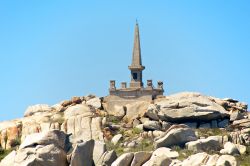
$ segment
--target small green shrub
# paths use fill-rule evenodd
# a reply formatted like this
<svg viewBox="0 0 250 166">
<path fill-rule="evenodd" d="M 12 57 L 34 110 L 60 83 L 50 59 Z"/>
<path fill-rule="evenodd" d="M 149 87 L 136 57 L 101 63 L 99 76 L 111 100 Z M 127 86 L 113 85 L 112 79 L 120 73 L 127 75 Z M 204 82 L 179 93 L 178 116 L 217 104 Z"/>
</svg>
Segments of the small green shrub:
<svg viewBox="0 0 250 166">
<path fill-rule="evenodd" d="M 174 146 L 170 148 L 174 151 L 177 151 L 179 153 L 179 157 L 177 159 L 182 161 L 183 160 L 196 153 L 194 153 L 194 152 L 185 148 L 182 149 L 182 148 L 178 146 Z"/>
<path fill-rule="evenodd" d="M 126 135 L 125 134 L 125 129 L 121 128 L 118 132 L 118 134 Z"/>
<path fill-rule="evenodd" d="M 133 128 L 132 131 L 133 134 L 139 134 L 144 131 L 138 128 Z"/>
<path fill-rule="evenodd" d="M 123 133 L 124 137 L 128 138 L 129 140 L 133 140 L 133 139 L 138 137 L 140 134 L 140 133 L 144 132 L 140 129 L 136 128 L 131 128 L 133 129 L 123 130 Z"/>
<path fill-rule="evenodd" d="M 239 161 L 240 166 L 249 166 L 250 162 L 250 146 L 247 146 L 246 154 L 235 157 L 237 158 L 237 161 Z"/>
<path fill-rule="evenodd" d="M 0 148 L 0 161 L 8 155 L 12 150 L 13 149 L 7 150 L 3 150 L 5 149 Z"/>
<path fill-rule="evenodd" d="M 109 115 L 105 118 L 107 118 L 107 122 L 110 122 L 114 124 L 118 124 L 120 121 L 120 119 L 119 118 L 112 115 Z"/>
<path fill-rule="evenodd" d="M 218 135 L 221 136 L 228 135 L 227 130 L 218 128 L 211 128 L 213 129 L 209 128 L 200 128 L 195 130 L 198 132 L 198 136 L 201 137 L 206 137 Z"/>
<path fill-rule="evenodd" d="M 124 147 L 121 147 L 119 143 L 115 145 L 112 143 L 108 141 L 106 142 L 104 143 L 106 143 L 106 147 L 108 151 L 113 150 L 115 150 L 116 153 L 119 157 L 124 151 Z"/>
<path fill-rule="evenodd" d="M 143 139 L 138 146 L 136 150 L 139 151 L 153 151 L 154 150 L 153 141 L 152 139 Z"/>
<path fill-rule="evenodd" d="M 143 139 L 135 148 L 131 148 L 126 152 L 131 152 L 146 151 L 153 151 L 154 149 L 153 144 L 153 140 L 149 139 Z M 116 154 L 119 156 L 124 153 L 124 149 L 127 147 L 122 147 L 120 143 L 116 144 L 118 145 L 113 145 L 112 143 L 108 141 L 109 142 L 105 142 L 106 144 L 107 150 L 115 150 Z"/>
</svg>

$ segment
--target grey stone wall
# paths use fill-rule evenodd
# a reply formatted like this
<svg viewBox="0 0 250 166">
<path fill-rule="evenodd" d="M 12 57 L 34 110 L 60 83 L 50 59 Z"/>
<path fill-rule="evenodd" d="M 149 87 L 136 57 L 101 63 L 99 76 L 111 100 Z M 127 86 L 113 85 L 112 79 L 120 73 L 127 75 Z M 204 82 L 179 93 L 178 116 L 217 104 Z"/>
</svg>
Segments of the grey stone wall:
<svg viewBox="0 0 250 166">
<path fill-rule="evenodd" d="M 128 99 L 132 99 L 139 98 L 144 96 L 148 96 L 146 97 L 153 99 L 157 96 L 159 95 L 163 95 L 163 89 L 152 89 L 142 88 L 136 89 L 132 89 L 126 88 L 128 89 L 110 89 L 110 95 L 117 96 L 121 98 Z"/>
</svg>

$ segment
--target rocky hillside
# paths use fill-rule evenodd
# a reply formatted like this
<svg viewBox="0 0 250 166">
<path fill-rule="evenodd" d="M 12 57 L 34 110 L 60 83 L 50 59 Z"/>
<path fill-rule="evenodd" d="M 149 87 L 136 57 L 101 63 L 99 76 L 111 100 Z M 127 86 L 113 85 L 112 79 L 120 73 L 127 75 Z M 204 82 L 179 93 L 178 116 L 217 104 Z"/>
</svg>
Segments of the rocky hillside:
<svg viewBox="0 0 250 166">
<path fill-rule="evenodd" d="M 186 92 L 158 98 L 153 101 L 142 101 L 138 100 L 119 102 L 110 102 L 108 97 L 101 98 L 91 95 L 80 97 L 74 97 L 70 100 L 63 101 L 52 106 L 41 104 L 28 107 L 24 114 L 23 118 L 13 120 L 0 123 L 0 149 L 1 159 L 0 166 L 35 166 L 39 165 L 44 166 L 90 166 L 94 165 L 99 166 L 154 166 L 158 165 L 185 166 L 193 166 L 208 165 L 212 166 L 235 165 L 250 165 L 250 115 L 247 111 L 247 104 L 238 101 L 233 99 L 220 99 L 196 93 Z"/>
</svg>

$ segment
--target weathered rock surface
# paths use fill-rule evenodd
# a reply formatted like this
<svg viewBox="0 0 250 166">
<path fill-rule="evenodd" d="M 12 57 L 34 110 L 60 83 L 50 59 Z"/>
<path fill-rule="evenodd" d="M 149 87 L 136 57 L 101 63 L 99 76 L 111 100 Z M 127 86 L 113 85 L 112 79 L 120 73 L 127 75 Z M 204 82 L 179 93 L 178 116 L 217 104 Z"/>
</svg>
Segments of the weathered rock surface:
<svg viewBox="0 0 250 166">
<path fill-rule="evenodd" d="M 107 151 L 103 154 L 101 158 L 96 165 L 99 166 L 111 166 L 111 165 L 117 158 L 116 152 L 113 150 L 111 151 Z"/>
<path fill-rule="evenodd" d="M 225 118 L 225 117 L 229 117 L 229 113 L 220 105 L 215 102 L 210 100 L 207 96 L 202 95 L 198 93 L 184 92 L 185 93 L 180 93 L 169 96 L 168 96 L 164 99 L 160 99 L 159 101 L 155 101 L 156 105 L 160 106 L 160 110 L 158 115 L 162 120 L 178 122 L 179 121 L 185 121 L 189 120 L 194 121 L 198 120 L 203 121 L 208 121 Z"/>
<path fill-rule="evenodd" d="M 143 128 L 147 130 L 161 130 L 161 126 L 159 122 L 157 121 L 147 121 L 143 123 Z"/>
<path fill-rule="evenodd" d="M 132 123 L 134 119 L 139 118 L 137 117 L 142 117 L 145 113 L 146 112 L 148 107 L 150 103 L 145 101 L 138 101 L 124 105 L 126 106 L 126 114 L 124 118 L 122 119 L 126 119 L 129 123 Z"/>
<path fill-rule="evenodd" d="M 107 150 L 106 145 L 104 142 L 100 141 L 95 141 L 94 145 L 93 156 L 93 160 L 96 166 L 98 163 L 99 163 L 103 155 Z"/>
<path fill-rule="evenodd" d="M 238 131 L 232 132 L 231 131 L 230 136 L 231 138 L 233 143 L 236 144 L 246 145 L 249 146 L 250 144 L 250 128 L 246 128 Z"/>
<path fill-rule="evenodd" d="M 172 149 L 164 147 L 161 147 L 157 149 L 153 152 L 153 154 L 158 156 L 162 154 L 166 155 L 167 157 L 171 159 L 175 159 L 179 157 L 179 153 L 177 151 L 173 151 Z"/>
<path fill-rule="evenodd" d="M 169 129 L 170 130 L 166 132 L 166 135 L 161 138 L 160 138 L 154 142 L 154 144 L 156 148 L 163 147 L 169 147 L 177 145 L 177 146 L 181 146 L 185 145 L 185 143 L 192 141 L 198 140 L 197 139 L 197 138 L 194 131 L 186 126 L 184 124 L 184 127 L 180 125 L 180 127 L 176 126 L 176 128 L 173 127 Z"/>
<path fill-rule="evenodd" d="M 211 136 L 213 137 L 209 137 L 205 139 L 201 139 L 194 141 L 193 141 L 186 143 L 186 145 L 187 149 L 193 151 L 197 152 L 208 151 L 217 151 L 221 149 L 221 145 L 220 141 L 217 137 Z"/>
<path fill-rule="evenodd" d="M 46 104 L 36 104 L 38 105 L 29 106 L 26 111 L 25 110 L 24 117 L 26 117 L 31 116 L 37 114 L 35 115 L 40 114 L 50 112 L 54 109 L 53 108 Z"/>
<path fill-rule="evenodd" d="M 121 118 L 123 118 L 126 114 L 124 109 L 126 108 L 124 106 L 114 105 L 115 106 L 111 109 L 107 109 L 108 114 L 111 115 Z"/>
<path fill-rule="evenodd" d="M 167 153 L 161 153 L 166 149 L 160 149 L 158 150 L 159 149 L 155 150 L 152 154 L 152 155 L 148 161 L 141 166 L 163 166 L 170 165 L 171 161 L 172 162 L 171 158 L 169 158 Z"/>
<path fill-rule="evenodd" d="M 87 105 L 81 104 L 77 104 L 77 105 L 69 107 L 64 111 L 64 118 L 67 119 L 80 115 L 86 117 L 91 117 L 93 114 L 89 107 Z"/>
<path fill-rule="evenodd" d="M 100 98 L 94 97 L 96 98 L 89 99 L 91 100 L 86 101 L 86 104 L 91 106 L 97 109 L 99 109 L 103 106 L 102 105 Z"/>
<path fill-rule="evenodd" d="M 32 147 L 36 145 L 46 145 L 53 144 L 60 147 L 60 148 L 64 149 L 65 145 L 66 138 L 66 134 L 64 132 L 57 130 L 53 130 L 48 132 L 35 133 L 27 136 L 23 143 L 20 145 L 19 149 L 23 149 L 28 147 Z"/>
<path fill-rule="evenodd" d="M 70 166 L 92 166 L 93 164 L 93 154 L 94 144 L 94 140 L 90 140 L 85 142 L 77 144 L 73 151 L 71 155 Z"/>
<path fill-rule="evenodd" d="M 115 145 L 122 139 L 122 134 L 118 134 L 116 135 L 112 138 L 111 142 Z"/>
<path fill-rule="evenodd" d="M 247 149 L 245 145 L 250 145 L 250 114 L 247 113 L 247 105 L 232 99 L 219 99 L 202 95 L 198 93 L 193 93 L 187 92 L 159 98 L 153 101 L 143 100 L 126 100 L 107 104 L 104 99 L 91 95 L 84 97 L 75 97 L 52 106 L 44 105 L 39 105 L 31 106 L 26 110 L 24 118 L 14 120 L 0 123 L 0 147 L 4 149 L 9 149 L 17 146 L 17 150 L 11 152 L 6 158 L 1 161 L 0 166 L 35 165 L 47 166 L 62 165 L 91 165 L 102 166 L 119 165 L 123 166 L 130 165 L 136 166 L 142 165 L 146 166 L 157 165 L 185 166 L 185 165 L 233 165 L 237 164 L 236 160 L 233 156 L 227 155 L 209 155 L 205 153 L 199 153 L 191 156 L 182 162 L 176 159 L 179 155 L 178 152 L 173 151 L 167 147 L 186 145 L 188 149 L 196 152 L 205 151 L 218 151 L 225 142 L 232 141 L 232 143 L 225 144 L 221 154 L 241 155 L 246 154 Z M 141 146 L 141 141 L 154 139 L 154 144 L 157 149 L 152 152 L 140 152 L 126 153 L 117 158 L 115 151 L 107 151 L 104 141 L 111 141 L 117 144 L 121 138 L 119 146 L 123 146 L 125 152 L 129 152 L 136 148 Z M 191 128 L 218 128 L 226 128 L 230 130 L 230 136 L 215 136 L 197 140 L 197 137 Z M 114 116 L 118 122 L 114 122 L 108 117 L 104 117 L 108 114 Z M 123 136 L 116 139 L 113 135 L 124 132 Z M 173 125 L 179 123 L 187 125 Z M 141 130 L 135 130 L 132 128 L 138 128 Z M 19 145 L 21 137 L 21 145 Z"/>
<path fill-rule="evenodd" d="M 232 121 L 244 119 L 244 113 L 242 113 L 238 110 L 235 110 L 231 112 L 230 117 L 230 121 Z"/>
<path fill-rule="evenodd" d="M 66 166 L 67 164 L 66 154 L 64 150 L 59 147 L 58 147 L 53 144 L 49 144 L 51 145 L 41 146 L 37 146 L 34 148 L 30 148 L 20 149 L 15 157 L 15 165 L 32 165 L 51 166 L 55 166 L 59 165 Z"/>
<path fill-rule="evenodd" d="M 234 156 L 226 155 L 222 155 L 222 157 L 221 155 L 217 161 L 216 166 L 238 166 L 238 163 L 235 157 Z"/>
<path fill-rule="evenodd" d="M 152 154 L 153 153 L 147 152 L 140 151 L 142 152 L 138 152 L 134 153 L 134 157 L 132 161 L 131 166 L 140 166 L 150 159 L 150 158 Z"/>
<path fill-rule="evenodd" d="M 66 152 L 64 151 L 66 135 L 62 132 L 58 130 L 54 130 L 46 133 L 33 134 L 33 135 L 27 137 L 23 143 L 20 146 L 19 150 L 13 152 L 7 156 L 6 160 L 11 157 L 12 159 L 8 161 L 10 162 L 10 166 L 14 163 L 14 166 L 17 165 L 32 165 L 51 166 L 55 166 L 59 165 L 66 166 L 67 164 L 67 159 Z M 1 164 L 6 163 L 5 159 Z"/>
<path fill-rule="evenodd" d="M 103 141 L 102 124 L 102 118 L 100 117 L 94 117 L 92 112 L 88 106 L 81 104 L 80 104 L 67 108 L 64 113 L 65 121 L 63 125 L 64 127 L 62 130 L 66 132 L 68 134 L 72 134 L 72 142 L 76 142 L 80 140 L 86 141 L 91 139 Z"/>
<path fill-rule="evenodd" d="M 237 120 L 233 121 L 232 125 L 231 126 L 235 128 L 243 129 L 250 128 L 250 119 L 240 119 L 242 120 Z"/>
<path fill-rule="evenodd" d="M 241 155 L 242 155 L 246 154 L 247 148 L 246 146 L 242 145 L 236 144 L 236 146 Z"/>
<path fill-rule="evenodd" d="M 159 107 L 158 106 L 154 104 L 150 104 L 147 109 L 146 113 L 145 114 L 146 116 L 153 120 L 157 120 L 155 121 L 159 120 L 158 114 L 159 110 Z"/>
<path fill-rule="evenodd" d="M 133 153 L 127 153 L 123 154 L 114 161 L 111 165 L 112 166 L 130 166 L 131 163 L 133 159 L 134 155 Z"/>
<path fill-rule="evenodd" d="M 81 97 L 75 96 L 71 98 L 71 102 L 75 104 L 79 104 L 83 102 L 82 101 Z"/>
<path fill-rule="evenodd" d="M 238 166 L 238 164 L 235 157 L 233 156 L 228 155 L 224 155 L 220 156 L 216 154 L 214 155 L 208 155 L 207 153 L 203 152 L 201 153 L 199 153 L 192 155 L 183 161 L 179 166 L 204 166 L 202 165 L 211 166 L 209 165 L 218 166 Z"/>
<path fill-rule="evenodd" d="M 44 132 L 52 130 L 61 130 L 61 128 L 59 122 L 52 121 L 51 117 L 49 117 L 53 115 L 51 114 L 46 114 L 46 116 L 35 115 L 21 119 L 20 118 L 22 126 L 21 139 L 22 141 L 25 140 L 26 136 L 35 133 Z"/>
<path fill-rule="evenodd" d="M 4 149 L 10 149 L 15 146 L 16 146 L 16 143 L 21 136 L 22 126 L 22 124 L 20 120 L 15 120 L 13 121 L 7 121 L 0 123 L 0 146 Z"/>
<path fill-rule="evenodd" d="M 235 155 L 240 154 L 240 152 L 235 144 L 231 143 L 232 142 L 228 142 L 224 144 L 224 149 L 221 150 L 220 153 L 223 154 Z"/>
<path fill-rule="evenodd" d="M 195 166 L 206 165 L 207 160 L 209 157 L 209 155 L 208 154 L 203 152 L 204 153 L 199 153 L 192 155 L 183 161 L 181 165 L 184 166 Z"/>
<path fill-rule="evenodd" d="M 144 99 L 133 100 L 127 99 L 129 100 L 123 99 L 125 100 L 118 98 L 120 97 L 112 96 L 108 96 L 106 97 L 105 97 L 102 104 L 103 104 L 104 110 L 106 110 L 109 115 L 113 115 L 121 118 L 131 124 L 132 124 L 133 120 L 144 116 L 147 109 L 151 102 L 152 101 L 147 99 L 143 100 Z"/>
</svg>

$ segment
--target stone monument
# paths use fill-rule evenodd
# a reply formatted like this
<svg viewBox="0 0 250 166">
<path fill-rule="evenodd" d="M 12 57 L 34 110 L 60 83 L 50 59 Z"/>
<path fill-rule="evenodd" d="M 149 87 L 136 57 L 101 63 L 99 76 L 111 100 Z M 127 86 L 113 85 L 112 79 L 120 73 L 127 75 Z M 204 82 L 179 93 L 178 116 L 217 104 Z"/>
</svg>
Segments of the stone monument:
<svg viewBox="0 0 250 166">
<path fill-rule="evenodd" d="M 151 100 L 156 98 L 159 95 L 163 95 L 164 90 L 163 87 L 163 83 L 162 81 L 158 81 L 158 83 L 157 88 L 153 86 L 152 80 L 147 80 L 147 84 L 145 88 L 143 82 L 143 76 L 142 72 L 145 68 L 146 67 L 142 65 L 141 51 L 140 44 L 139 27 L 137 22 L 136 21 L 135 29 L 133 50 L 132 61 L 131 65 L 128 67 L 130 71 L 131 75 L 131 80 L 128 88 L 126 82 L 122 82 L 120 88 L 116 88 L 116 85 L 115 80 L 111 80 L 110 83 L 109 94 L 114 97 L 112 98 L 129 99 L 133 99 L 146 98 Z"/>
</svg>

